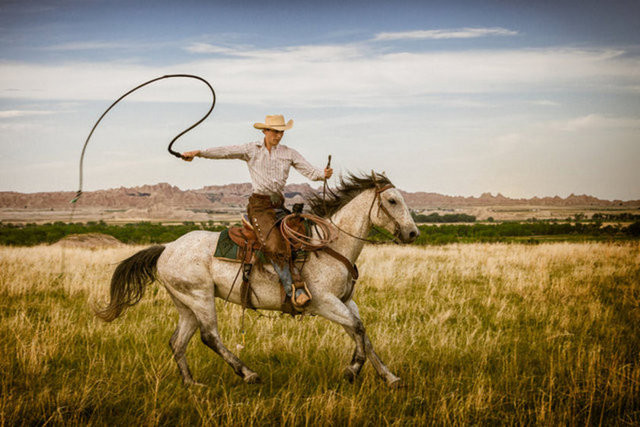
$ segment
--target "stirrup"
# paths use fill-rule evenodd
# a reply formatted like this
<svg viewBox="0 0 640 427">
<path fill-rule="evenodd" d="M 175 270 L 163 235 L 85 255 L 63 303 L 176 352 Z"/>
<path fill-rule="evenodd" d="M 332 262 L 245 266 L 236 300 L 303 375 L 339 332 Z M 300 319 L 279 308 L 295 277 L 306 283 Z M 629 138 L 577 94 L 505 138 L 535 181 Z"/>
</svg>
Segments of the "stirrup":
<svg viewBox="0 0 640 427">
<path fill-rule="evenodd" d="M 292 304 L 295 309 L 301 311 L 307 306 L 308 306 L 312 299 L 312 296 L 306 284 L 307 283 L 303 281 L 293 282 L 293 288 L 292 292 L 291 299 Z M 297 291 L 298 289 L 302 289 L 302 292 L 299 297 L 296 297 Z"/>
</svg>

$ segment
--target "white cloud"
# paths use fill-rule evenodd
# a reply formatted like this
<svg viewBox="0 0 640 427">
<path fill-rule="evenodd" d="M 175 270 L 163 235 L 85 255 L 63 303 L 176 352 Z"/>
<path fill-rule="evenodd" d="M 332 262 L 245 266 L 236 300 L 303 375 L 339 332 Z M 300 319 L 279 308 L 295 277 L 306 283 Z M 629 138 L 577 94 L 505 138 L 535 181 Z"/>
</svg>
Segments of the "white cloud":
<svg viewBox="0 0 640 427">
<path fill-rule="evenodd" d="M 461 97 L 468 94 L 519 94 L 540 91 L 624 91 L 631 86 L 640 86 L 640 59 L 625 56 L 624 51 L 611 49 L 520 49 L 423 52 L 396 52 L 378 51 L 367 45 L 348 44 L 343 45 L 295 46 L 279 49 L 249 49 L 231 48 L 223 57 L 206 57 L 168 67 L 149 66 L 122 62 L 74 62 L 52 65 L 12 62 L 0 63 L 0 93 L 12 98 L 62 100 L 112 100 L 135 85 L 160 75 L 174 73 L 189 73 L 201 75 L 210 81 L 223 102 L 248 105 L 335 106 L 364 106 L 407 107 L 427 103 L 430 96 Z M 149 87 L 131 97 L 138 100 L 192 102 L 206 101 L 208 96 L 199 83 L 177 83 L 172 81 Z M 201 45 L 194 50 L 206 52 L 210 45 Z"/>
<path fill-rule="evenodd" d="M 640 130 L 640 118 L 622 117 L 610 117 L 597 114 L 590 114 L 585 116 L 575 118 L 561 122 L 557 122 L 555 127 L 561 130 L 571 132 L 589 130 L 606 130 L 619 129 Z"/>
<path fill-rule="evenodd" d="M 232 48 L 219 46 L 206 43 L 192 43 L 184 49 L 191 53 L 197 53 L 201 54 L 212 53 L 216 54 L 221 53 L 231 56 L 243 58 L 269 61 L 276 63 L 282 60 L 291 61 L 325 61 L 330 60 L 334 61 L 342 59 L 351 59 L 362 57 L 367 50 L 364 45 L 353 44 L 339 45 L 309 45 L 293 46 L 277 49 L 257 49 L 249 47 L 244 47 L 236 46 Z"/>
<path fill-rule="evenodd" d="M 433 103 L 438 105 L 445 106 L 463 108 L 480 108 L 484 109 L 489 108 L 494 108 L 495 104 L 490 103 L 476 100 L 472 99 L 460 98 L 449 96 L 444 97 L 439 97 L 433 100 Z"/>
<path fill-rule="evenodd" d="M 550 100 L 544 99 L 541 99 L 537 100 L 531 101 L 531 104 L 542 106 L 544 106 L 557 107 L 561 105 L 560 103 Z"/>
<path fill-rule="evenodd" d="M 0 119 L 13 118 L 29 116 L 45 115 L 54 114 L 54 111 L 44 110 L 2 110 L 0 113 Z"/>
<path fill-rule="evenodd" d="M 434 39 L 438 40 L 443 39 L 465 39 L 492 36 L 513 36 L 519 33 L 516 31 L 498 27 L 491 28 L 469 28 L 453 29 L 431 30 L 422 30 L 403 32 L 386 32 L 378 33 L 373 40 L 378 41 L 401 40 Z"/>
<path fill-rule="evenodd" d="M 202 43 L 198 42 L 199 43 L 193 43 L 186 47 L 185 50 L 191 53 L 223 53 L 225 54 L 234 52 L 234 50 L 230 48 L 214 45 L 206 43 Z"/>
<path fill-rule="evenodd" d="M 110 49 L 119 49 L 132 47 L 131 44 L 125 43 L 108 42 L 92 41 L 87 41 L 83 42 L 75 42 L 65 43 L 48 46 L 44 50 L 59 51 L 70 51 L 87 50 Z"/>
</svg>

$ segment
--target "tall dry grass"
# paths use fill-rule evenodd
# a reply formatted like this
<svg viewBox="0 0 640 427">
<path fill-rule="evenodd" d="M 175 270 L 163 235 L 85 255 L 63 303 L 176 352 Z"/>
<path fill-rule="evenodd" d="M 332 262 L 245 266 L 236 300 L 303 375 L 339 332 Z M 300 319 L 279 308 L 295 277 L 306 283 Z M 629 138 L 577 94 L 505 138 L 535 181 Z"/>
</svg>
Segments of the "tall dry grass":
<svg viewBox="0 0 640 427">
<path fill-rule="evenodd" d="M 262 376 L 263 385 L 246 386 L 222 360 L 194 337 L 187 354 L 195 378 L 209 386 L 183 389 L 167 343 L 178 316 L 162 288 L 154 283 L 140 304 L 109 325 L 95 319 L 90 305 L 105 301 L 114 264 L 142 247 L 98 250 L 64 249 L 64 275 L 60 275 L 62 249 L 50 247 L 0 248 L 0 424 L 9 424 L 265 424 L 435 424 L 502 423 L 571 424 L 639 424 L 640 413 L 640 244 L 558 244 L 534 245 L 476 244 L 435 247 L 367 247 L 360 259 L 361 276 L 355 297 L 374 345 L 389 367 L 406 381 L 404 390 L 387 390 L 368 363 L 355 385 L 345 382 L 340 375 L 354 347 L 342 329 L 319 318 L 292 319 L 268 314 L 266 318 L 249 311 L 246 318 L 246 348 L 238 351 L 241 308 L 218 302 L 220 329 L 226 344 Z"/>
</svg>

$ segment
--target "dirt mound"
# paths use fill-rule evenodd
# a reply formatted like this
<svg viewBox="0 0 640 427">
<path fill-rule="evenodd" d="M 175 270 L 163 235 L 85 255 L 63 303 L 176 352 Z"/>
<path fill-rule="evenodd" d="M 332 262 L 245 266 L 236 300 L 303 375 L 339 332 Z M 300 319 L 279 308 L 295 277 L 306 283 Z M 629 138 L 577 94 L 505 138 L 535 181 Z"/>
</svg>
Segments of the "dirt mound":
<svg viewBox="0 0 640 427">
<path fill-rule="evenodd" d="M 68 247 L 91 248 L 116 247 L 125 245 L 123 243 L 114 237 L 109 235 L 98 233 L 88 233 L 84 234 L 74 234 L 64 237 L 53 245 Z"/>
</svg>

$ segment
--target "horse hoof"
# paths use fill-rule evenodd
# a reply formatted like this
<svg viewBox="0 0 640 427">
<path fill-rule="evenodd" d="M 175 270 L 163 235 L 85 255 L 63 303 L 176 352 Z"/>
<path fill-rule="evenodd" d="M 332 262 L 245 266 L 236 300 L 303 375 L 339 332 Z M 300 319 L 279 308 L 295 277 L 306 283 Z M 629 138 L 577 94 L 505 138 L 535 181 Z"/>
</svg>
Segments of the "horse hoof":
<svg viewBox="0 0 640 427">
<path fill-rule="evenodd" d="M 396 377 L 392 379 L 387 381 L 387 385 L 391 388 L 394 389 L 398 389 L 406 387 L 406 386 L 402 380 L 401 378 Z"/>
<path fill-rule="evenodd" d="M 251 373 L 244 377 L 244 381 L 248 384 L 256 384 L 261 383 L 261 380 L 258 374 L 256 373 Z"/>
<path fill-rule="evenodd" d="M 344 378 L 348 381 L 348 382 L 353 383 L 355 380 L 357 376 L 357 373 L 353 371 L 354 370 L 350 367 L 346 367 L 343 373 Z"/>
</svg>

